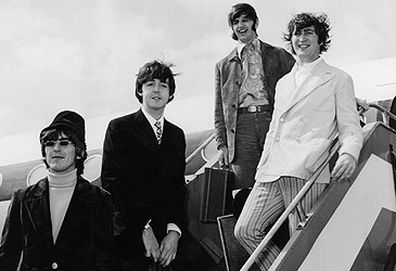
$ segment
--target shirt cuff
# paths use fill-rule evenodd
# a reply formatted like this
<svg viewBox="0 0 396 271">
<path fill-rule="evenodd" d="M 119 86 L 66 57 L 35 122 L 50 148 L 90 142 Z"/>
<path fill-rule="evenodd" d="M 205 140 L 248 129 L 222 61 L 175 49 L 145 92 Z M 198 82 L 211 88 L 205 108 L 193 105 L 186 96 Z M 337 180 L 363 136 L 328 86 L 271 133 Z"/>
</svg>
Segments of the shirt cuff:
<svg viewBox="0 0 396 271">
<path fill-rule="evenodd" d="M 170 231 L 174 231 L 178 233 L 180 237 L 181 235 L 181 231 L 179 227 L 174 223 L 168 223 L 167 226 L 167 235 Z"/>
</svg>

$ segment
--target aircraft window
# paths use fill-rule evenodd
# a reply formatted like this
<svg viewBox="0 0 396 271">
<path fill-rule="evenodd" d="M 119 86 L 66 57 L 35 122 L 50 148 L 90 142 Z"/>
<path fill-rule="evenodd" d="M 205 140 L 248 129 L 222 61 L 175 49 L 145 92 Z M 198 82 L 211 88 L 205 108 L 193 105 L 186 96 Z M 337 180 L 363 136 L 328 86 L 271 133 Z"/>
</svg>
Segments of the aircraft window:
<svg viewBox="0 0 396 271">
<path fill-rule="evenodd" d="M 35 184 L 40 180 L 45 177 L 46 177 L 47 171 L 46 167 L 44 164 L 40 164 L 36 166 L 29 172 L 29 173 L 26 180 L 27 186 Z"/>
<path fill-rule="evenodd" d="M 217 153 L 216 143 L 213 139 L 201 152 L 201 155 L 203 159 L 207 162 L 214 157 Z"/>
<path fill-rule="evenodd" d="M 82 176 L 90 182 L 92 182 L 96 180 L 100 177 L 101 170 L 102 156 L 98 154 L 94 154 L 96 155 L 92 155 L 87 158 L 84 164 L 84 173 Z"/>
<path fill-rule="evenodd" d="M 0 187 L 2 185 L 3 177 L 0 171 Z"/>
</svg>

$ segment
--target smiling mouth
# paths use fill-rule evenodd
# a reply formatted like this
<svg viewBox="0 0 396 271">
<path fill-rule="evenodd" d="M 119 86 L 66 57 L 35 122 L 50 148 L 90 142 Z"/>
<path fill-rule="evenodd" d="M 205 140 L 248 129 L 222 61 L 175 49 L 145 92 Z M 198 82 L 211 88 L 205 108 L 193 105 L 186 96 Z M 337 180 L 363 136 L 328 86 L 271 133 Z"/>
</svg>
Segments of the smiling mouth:
<svg viewBox="0 0 396 271">
<path fill-rule="evenodd" d="M 307 44 L 301 44 L 297 46 L 299 47 L 298 48 L 302 49 L 303 50 L 308 48 L 309 47 L 311 46 Z"/>
</svg>

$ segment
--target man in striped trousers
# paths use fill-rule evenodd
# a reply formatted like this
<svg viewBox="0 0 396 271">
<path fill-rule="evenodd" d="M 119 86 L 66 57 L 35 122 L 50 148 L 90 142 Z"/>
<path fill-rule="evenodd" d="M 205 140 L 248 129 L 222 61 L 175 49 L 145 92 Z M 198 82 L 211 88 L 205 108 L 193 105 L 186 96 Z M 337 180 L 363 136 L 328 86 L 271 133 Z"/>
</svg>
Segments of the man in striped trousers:
<svg viewBox="0 0 396 271">
<path fill-rule="evenodd" d="M 287 31 L 284 37 L 297 61 L 290 73 L 279 80 L 276 89 L 274 110 L 272 119 L 255 177 L 256 182 L 246 202 L 235 227 L 235 235 L 243 247 L 251 254 L 266 235 L 265 229 L 277 219 L 320 165 L 328 156 L 328 151 L 335 134 L 338 133 L 341 146 L 338 159 L 331 173 L 327 166 L 311 189 L 301 201 L 304 210 L 309 211 L 327 185 L 331 178 L 335 181 L 341 181 L 350 177 L 355 169 L 362 144 L 362 133 L 359 123 L 359 118 L 356 107 L 353 83 L 351 77 L 343 71 L 327 64 L 321 57 L 321 53 L 327 51 L 330 42 L 329 37 L 330 26 L 326 14 L 299 13 L 289 23 Z M 270 242 L 255 261 L 261 270 L 268 270 L 280 251 L 276 245 Z M 289 217 L 289 227 L 292 235 L 299 221 L 298 221 L 294 210 Z"/>
</svg>

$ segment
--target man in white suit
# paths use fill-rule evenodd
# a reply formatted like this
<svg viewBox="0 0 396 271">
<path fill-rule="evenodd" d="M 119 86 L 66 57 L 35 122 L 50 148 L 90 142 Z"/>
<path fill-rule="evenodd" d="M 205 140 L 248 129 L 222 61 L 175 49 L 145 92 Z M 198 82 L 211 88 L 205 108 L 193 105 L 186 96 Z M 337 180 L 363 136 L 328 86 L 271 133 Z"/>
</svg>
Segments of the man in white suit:
<svg viewBox="0 0 396 271">
<path fill-rule="evenodd" d="M 273 116 L 261 158 L 257 168 L 254 187 L 247 200 L 235 228 L 235 236 L 249 253 L 253 252 L 266 234 L 264 229 L 275 221 L 290 203 L 321 163 L 327 158 L 330 145 L 333 138 L 338 133 L 341 146 L 338 159 L 331 173 L 328 167 L 321 175 L 319 179 L 303 199 L 301 204 L 307 212 L 317 200 L 329 181 L 343 181 L 352 175 L 356 166 L 362 144 L 362 133 L 357 112 L 352 78 L 345 72 L 329 65 L 320 57 L 321 53 L 327 51 L 330 42 L 329 37 L 330 26 L 326 14 L 299 13 L 289 23 L 285 39 L 288 43 L 297 61 L 291 71 L 277 82 Z M 268 270 L 281 250 L 270 242 L 256 261 L 261 270 Z M 289 217 L 289 226 L 292 234 L 298 223 L 294 212 Z"/>
</svg>

